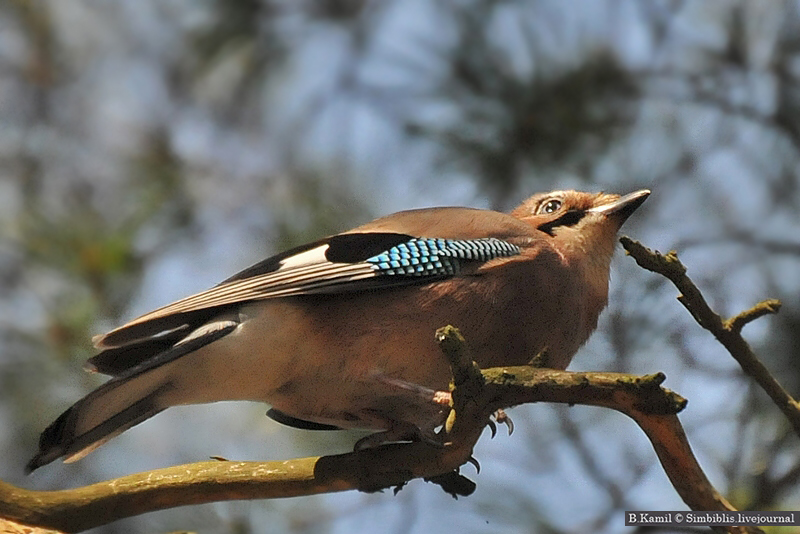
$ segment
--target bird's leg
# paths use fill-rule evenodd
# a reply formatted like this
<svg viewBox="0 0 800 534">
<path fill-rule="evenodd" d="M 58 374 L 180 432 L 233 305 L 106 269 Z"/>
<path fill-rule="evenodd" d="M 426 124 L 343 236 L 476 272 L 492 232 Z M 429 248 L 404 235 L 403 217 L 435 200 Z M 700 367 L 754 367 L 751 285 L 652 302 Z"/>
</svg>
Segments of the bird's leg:
<svg viewBox="0 0 800 534">
<path fill-rule="evenodd" d="M 366 410 L 359 413 L 363 421 L 371 421 L 371 427 L 383 427 L 387 430 L 369 435 L 357 441 L 353 449 L 358 450 L 374 447 L 387 443 L 403 441 L 421 441 L 437 447 L 443 447 L 443 439 L 434 432 L 435 421 L 440 421 L 443 417 L 442 411 L 450 406 L 452 397 L 449 392 L 440 391 L 399 378 L 388 376 L 379 371 L 369 374 L 369 379 L 380 383 L 397 392 L 385 395 L 387 399 L 397 398 L 404 399 L 403 403 L 414 409 L 414 414 L 429 413 L 431 420 L 409 418 L 417 422 L 412 422 L 393 410 Z M 424 424 L 430 421 L 430 425 Z"/>
<path fill-rule="evenodd" d="M 376 372 L 371 375 L 371 378 L 382 383 L 401 390 L 410 392 L 423 400 L 445 406 L 449 406 L 452 399 L 451 392 L 440 391 L 401 379 L 387 376 L 379 372 Z"/>
<path fill-rule="evenodd" d="M 372 434 L 358 440 L 353 447 L 355 451 L 376 447 L 388 443 L 408 441 L 416 442 L 420 441 L 439 448 L 444 446 L 441 440 L 437 439 L 437 435 L 433 431 L 427 432 L 412 423 L 407 422 L 390 420 L 388 429 L 384 431 Z"/>
</svg>

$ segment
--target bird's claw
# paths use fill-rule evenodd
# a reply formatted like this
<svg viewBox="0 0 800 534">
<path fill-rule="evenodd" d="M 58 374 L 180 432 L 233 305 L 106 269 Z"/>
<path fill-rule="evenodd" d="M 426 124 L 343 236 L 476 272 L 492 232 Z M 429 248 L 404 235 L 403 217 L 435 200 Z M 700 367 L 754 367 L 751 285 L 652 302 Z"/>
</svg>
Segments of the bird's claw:
<svg viewBox="0 0 800 534">
<path fill-rule="evenodd" d="M 490 427 L 492 434 L 492 438 L 494 438 L 496 434 L 496 426 L 495 422 L 499 424 L 505 424 L 508 428 L 508 436 L 512 435 L 514 428 L 514 424 L 511 419 L 503 409 L 499 409 L 493 414 L 494 420 L 493 422 L 490 418 L 488 425 Z"/>
<path fill-rule="evenodd" d="M 472 464 L 476 469 L 476 471 L 479 475 L 481 468 L 481 467 L 477 459 L 472 456 L 470 456 L 467 461 Z"/>
</svg>

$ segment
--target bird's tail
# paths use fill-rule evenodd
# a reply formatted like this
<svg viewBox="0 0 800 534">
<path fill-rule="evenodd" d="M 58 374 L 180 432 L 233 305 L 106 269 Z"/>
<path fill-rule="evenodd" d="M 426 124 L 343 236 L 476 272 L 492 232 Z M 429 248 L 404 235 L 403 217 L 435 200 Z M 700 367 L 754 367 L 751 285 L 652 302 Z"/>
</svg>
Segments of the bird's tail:
<svg viewBox="0 0 800 534">
<path fill-rule="evenodd" d="M 165 367 L 163 366 L 129 377 L 121 377 L 113 378 L 69 408 L 41 433 L 38 452 L 25 467 L 28 473 L 63 456 L 66 463 L 78 460 L 109 440 L 135 425 L 153 416 L 167 407 L 160 399 L 170 386 Z"/>
<path fill-rule="evenodd" d="M 164 351 L 161 339 L 142 341 L 120 349 L 110 349 L 90 360 L 91 367 L 114 374 L 113 378 L 80 400 L 57 418 L 41 435 L 38 452 L 25 467 L 28 473 L 63 456 L 66 462 L 76 461 L 119 434 L 153 416 L 173 404 L 182 402 L 176 399 L 173 373 L 175 368 L 169 364 L 223 337 L 235 329 L 237 322 L 223 321 L 205 325 Z"/>
</svg>

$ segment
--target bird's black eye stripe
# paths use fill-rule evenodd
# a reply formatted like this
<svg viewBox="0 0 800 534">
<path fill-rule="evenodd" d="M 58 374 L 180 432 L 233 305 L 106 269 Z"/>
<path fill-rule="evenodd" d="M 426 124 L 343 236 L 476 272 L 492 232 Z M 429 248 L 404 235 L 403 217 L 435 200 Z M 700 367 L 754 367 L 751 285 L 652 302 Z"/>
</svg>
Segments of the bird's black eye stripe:
<svg viewBox="0 0 800 534">
<path fill-rule="evenodd" d="M 583 210 L 570 210 L 554 220 L 544 223 L 538 226 L 538 229 L 552 236 L 554 228 L 561 226 L 572 226 L 578 223 L 587 213 Z"/>
</svg>

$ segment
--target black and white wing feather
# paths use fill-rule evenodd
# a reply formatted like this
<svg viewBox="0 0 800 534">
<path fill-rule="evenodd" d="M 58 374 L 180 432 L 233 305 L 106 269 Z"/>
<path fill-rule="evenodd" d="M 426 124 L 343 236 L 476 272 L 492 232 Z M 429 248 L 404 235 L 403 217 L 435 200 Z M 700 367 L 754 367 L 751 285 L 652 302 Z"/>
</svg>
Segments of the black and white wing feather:
<svg viewBox="0 0 800 534">
<path fill-rule="evenodd" d="M 119 350 L 124 353 L 125 347 L 142 343 L 162 343 L 166 345 L 199 322 L 204 322 L 224 309 L 259 300 L 293 296 L 350 292 L 415 283 L 423 283 L 460 274 L 463 262 L 485 262 L 492 259 L 520 254 L 517 246 L 496 238 L 459 239 L 426 238 L 392 233 L 353 233 L 339 235 L 301 247 L 266 260 L 232 277 L 213 288 L 180 300 L 149 313 L 94 340 L 97 347 Z"/>
</svg>

